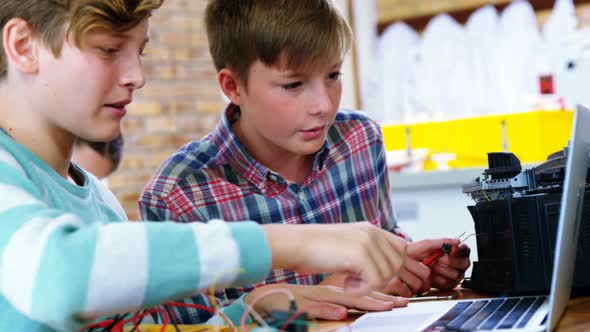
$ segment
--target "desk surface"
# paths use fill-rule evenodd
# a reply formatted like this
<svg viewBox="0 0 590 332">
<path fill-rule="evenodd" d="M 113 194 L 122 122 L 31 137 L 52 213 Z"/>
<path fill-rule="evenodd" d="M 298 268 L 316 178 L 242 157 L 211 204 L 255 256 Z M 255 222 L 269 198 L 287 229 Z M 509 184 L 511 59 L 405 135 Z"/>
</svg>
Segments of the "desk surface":
<svg viewBox="0 0 590 332">
<path fill-rule="evenodd" d="M 590 297 L 580 297 L 582 298 L 571 299 L 565 313 L 560 322 L 556 331 L 563 332 L 569 332 L 590 331 Z M 310 331 L 321 332 L 333 331 L 340 327 L 342 327 L 352 323 L 356 318 L 360 317 L 360 314 L 353 314 L 347 321 L 331 322 L 325 321 L 317 322 L 317 325 Z M 438 292 L 428 295 L 442 295 L 457 294 L 458 299 L 464 299 L 490 297 L 483 294 L 478 294 L 468 290 L 454 290 L 456 291 L 444 292 Z"/>
<path fill-rule="evenodd" d="M 562 332 L 569 332 L 590 331 L 590 297 L 583 297 L 570 300 L 567 309 L 558 326 L 557 331 Z M 363 314 L 352 313 L 347 321 L 319 321 L 312 325 L 311 332 L 323 332 L 334 331 L 351 323 Z M 479 294 L 468 290 L 455 290 L 444 292 L 434 292 L 428 295 L 443 295 L 456 294 L 459 299 L 467 299 L 489 297 L 483 294 Z M 180 331 L 185 332 L 206 332 L 215 330 L 209 327 L 194 325 L 193 326 L 185 325 L 180 327 Z M 160 331 L 161 325 L 142 325 L 140 330 L 146 332 L 153 332 Z M 172 332 L 176 330 L 173 327 L 169 325 L 166 330 Z M 228 327 L 224 327 L 221 331 L 226 332 L 232 331 Z"/>
</svg>

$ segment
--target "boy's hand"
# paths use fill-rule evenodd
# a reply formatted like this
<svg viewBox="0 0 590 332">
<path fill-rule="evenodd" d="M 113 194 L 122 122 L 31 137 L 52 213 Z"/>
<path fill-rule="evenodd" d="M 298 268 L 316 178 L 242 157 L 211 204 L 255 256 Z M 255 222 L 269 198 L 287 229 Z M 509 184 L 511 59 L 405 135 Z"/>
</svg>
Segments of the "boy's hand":
<svg viewBox="0 0 590 332">
<path fill-rule="evenodd" d="M 414 242 L 408 245 L 408 257 L 403 269 L 397 277 L 393 278 L 384 290 L 385 293 L 409 297 L 417 293 L 421 293 L 427 291 L 432 287 L 440 289 L 451 289 L 458 285 L 462 278 L 464 271 L 470 266 L 468 246 L 457 239 L 445 238 L 439 239 L 431 239 Z M 421 263 L 423 260 L 441 248 L 443 243 L 450 243 L 453 247 L 449 255 L 444 255 L 430 268 Z"/>
<path fill-rule="evenodd" d="M 347 318 L 347 313 L 348 309 L 356 309 L 366 311 L 384 311 L 407 305 L 408 300 L 403 298 L 388 295 L 376 292 L 372 292 L 365 296 L 357 295 L 352 295 L 346 292 L 341 288 L 333 286 L 310 286 L 286 284 L 274 284 L 263 286 L 255 289 L 246 296 L 244 300 L 248 304 L 258 297 L 271 290 L 279 288 L 288 289 L 295 297 L 297 304 L 299 310 L 305 310 L 308 314 L 309 318 L 316 318 L 330 320 L 342 320 Z M 288 310 L 289 304 L 287 296 L 280 293 L 267 296 L 257 302 L 254 308 L 261 315 L 270 314 L 271 310 Z"/>
<path fill-rule="evenodd" d="M 464 273 L 470 265 L 470 261 L 469 257 L 470 253 L 470 249 L 467 244 L 462 243 L 458 246 L 454 246 L 449 255 L 445 255 L 438 260 L 438 263 L 431 267 L 432 272 L 431 279 L 430 278 L 432 287 L 444 290 L 445 289 L 451 289 L 457 286 L 464 277 Z"/>
<path fill-rule="evenodd" d="M 392 278 L 397 275 L 404 264 L 406 253 L 406 241 L 386 231 L 365 222 L 360 223 L 321 225 L 262 225 L 267 233 L 272 252 L 273 268 L 287 268 L 303 273 L 334 273 L 341 272 L 345 274 L 344 288 L 348 291 L 365 294 L 374 289 L 380 289 Z"/>
</svg>

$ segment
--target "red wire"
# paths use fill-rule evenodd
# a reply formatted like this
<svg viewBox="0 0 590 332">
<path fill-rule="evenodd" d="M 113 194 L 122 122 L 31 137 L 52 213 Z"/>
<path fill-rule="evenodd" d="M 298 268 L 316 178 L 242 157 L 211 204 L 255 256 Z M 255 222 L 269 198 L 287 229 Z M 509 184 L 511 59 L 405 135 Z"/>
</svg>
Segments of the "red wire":
<svg viewBox="0 0 590 332">
<path fill-rule="evenodd" d="M 129 323 L 133 323 L 134 327 L 133 331 L 140 331 L 136 325 L 142 317 L 150 315 L 154 313 L 161 313 L 163 318 L 161 332 L 165 332 L 166 328 L 170 321 L 170 318 L 168 314 L 164 309 L 158 308 L 154 308 L 148 310 L 136 312 L 130 319 L 122 320 L 113 326 L 111 330 L 114 331 L 123 331 L 123 326 Z M 195 304 L 191 304 L 179 302 L 168 302 L 163 305 L 179 307 L 185 307 L 198 309 L 206 311 L 215 314 L 217 313 L 215 309 L 201 305 Z M 113 318 L 99 322 L 90 324 L 82 328 L 79 332 L 83 332 L 92 328 L 106 328 L 114 322 Z"/>
<path fill-rule="evenodd" d="M 424 259 L 422 263 L 428 267 L 430 267 L 435 264 L 438 260 L 444 253 L 442 249 L 438 249 L 438 250 L 431 254 L 431 255 Z"/>
<path fill-rule="evenodd" d="M 306 308 L 296 311 L 292 316 L 287 319 L 281 326 L 279 332 L 284 332 L 292 322 L 296 321 L 297 319 L 305 313 L 306 313 L 308 309 L 306 306 Z M 307 321 L 303 323 L 308 325 Z"/>
<path fill-rule="evenodd" d="M 79 332 L 81 332 L 94 328 L 105 328 L 107 327 L 115 321 L 111 319 L 108 320 L 106 320 L 95 323 L 90 323 L 92 324 L 87 325 L 79 330 Z"/>
<path fill-rule="evenodd" d="M 164 304 L 167 305 L 179 307 L 185 307 L 198 309 L 202 310 L 215 314 L 216 312 L 216 310 L 212 308 L 207 307 L 202 305 L 195 304 L 191 304 L 179 302 L 168 302 Z"/>
</svg>

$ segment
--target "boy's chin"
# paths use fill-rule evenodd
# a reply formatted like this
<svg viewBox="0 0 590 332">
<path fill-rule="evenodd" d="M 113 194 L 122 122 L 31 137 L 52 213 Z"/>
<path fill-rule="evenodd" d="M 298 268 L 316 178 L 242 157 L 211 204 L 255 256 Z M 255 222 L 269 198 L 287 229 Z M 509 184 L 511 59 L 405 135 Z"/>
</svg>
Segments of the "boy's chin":
<svg viewBox="0 0 590 332">
<path fill-rule="evenodd" d="M 323 146 L 323 141 L 320 143 L 310 144 L 310 142 L 307 142 L 297 146 L 300 155 L 311 155 L 317 153 Z"/>
<path fill-rule="evenodd" d="M 102 132 L 95 132 L 89 135 L 81 135 L 80 137 L 86 140 L 96 142 L 108 142 L 113 140 L 119 136 L 121 132 L 120 128 L 116 128 L 116 129 L 101 131 Z"/>
</svg>

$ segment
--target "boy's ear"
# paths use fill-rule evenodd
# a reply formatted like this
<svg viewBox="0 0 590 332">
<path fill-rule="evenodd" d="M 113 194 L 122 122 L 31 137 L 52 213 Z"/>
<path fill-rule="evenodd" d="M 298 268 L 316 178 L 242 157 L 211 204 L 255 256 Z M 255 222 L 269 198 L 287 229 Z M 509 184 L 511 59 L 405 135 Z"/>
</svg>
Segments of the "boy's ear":
<svg viewBox="0 0 590 332">
<path fill-rule="evenodd" d="M 236 73 L 230 69 L 224 68 L 218 72 L 218 81 L 221 88 L 226 97 L 235 105 L 240 106 L 241 102 L 241 97 L 243 92 L 241 82 Z"/>
<path fill-rule="evenodd" d="M 37 41 L 30 26 L 25 20 L 18 18 L 13 18 L 6 23 L 2 32 L 2 37 L 3 47 L 7 58 L 7 62 L 11 63 L 15 67 L 22 72 L 31 74 L 38 71 L 38 56 Z"/>
</svg>

